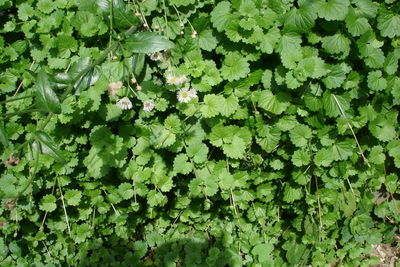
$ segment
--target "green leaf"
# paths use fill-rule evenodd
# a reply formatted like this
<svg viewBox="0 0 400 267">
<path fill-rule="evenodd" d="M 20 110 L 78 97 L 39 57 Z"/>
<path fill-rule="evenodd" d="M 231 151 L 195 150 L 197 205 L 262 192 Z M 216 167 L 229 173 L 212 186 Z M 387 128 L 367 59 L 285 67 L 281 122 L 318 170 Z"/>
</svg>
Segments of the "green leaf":
<svg viewBox="0 0 400 267">
<path fill-rule="evenodd" d="M 341 142 L 335 142 L 332 147 L 332 155 L 334 159 L 334 160 L 338 161 L 339 160 L 346 160 L 351 156 L 353 155 L 353 151 L 356 145 L 354 141 L 355 140 L 349 139 L 346 140 Z"/>
<path fill-rule="evenodd" d="M 211 133 L 209 135 L 209 139 L 212 145 L 219 147 L 223 145 L 225 143 L 231 143 L 234 133 L 231 130 L 231 128 L 223 126 L 224 125 L 220 124 L 215 126 L 211 129 Z"/>
<path fill-rule="evenodd" d="M 290 104 L 286 101 L 288 100 L 286 96 L 282 95 L 275 95 L 269 90 L 262 90 L 258 98 L 258 106 L 274 114 L 278 115 L 285 111 Z"/>
<path fill-rule="evenodd" d="M 399 55 L 395 55 L 397 54 L 393 52 L 389 52 L 386 58 L 384 65 L 384 69 L 387 74 L 392 75 L 397 71 L 398 67 Z"/>
<path fill-rule="evenodd" d="M 84 158 L 83 162 L 86 167 L 87 167 L 88 175 L 91 177 L 98 178 L 102 177 L 105 173 L 104 168 L 104 159 L 100 157 L 98 155 L 101 150 L 96 148 L 93 148 L 89 150 L 89 152 L 88 156 Z"/>
<path fill-rule="evenodd" d="M 317 166 L 322 166 L 326 167 L 330 166 L 330 165 L 334 159 L 333 154 L 331 149 L 327 149 L 323 148 L 317 152 L 314 158 L 314 161 Z"/>
<path fill-rule="evenodd" d="M 136 26 L 139 22 L 138 18 L 134 13 L 123 0 L 112 0 L 113 22 L 115 26 L 114 27 L 118 29 L 123 28 L 127 28 L 132 26 Z M 109 11 L 111 7 L 103 7 L 104 14 L 107 16 L 109 15 L 110 11 Z"/>
<path fill-rule="evenodd" d="M 301 266 L 302 262 L 306 262 L 308 259 L 307 247 L 305 244 L 296 242 L 296 238 L 292 235 L 292 237 L 284 243 L 283 247 L 286 251 L 286 256 L 287 260 L 291 267 L 292 266 Z"/>
<path fill-rule="evenodd" d="M 146 255 L 147 251 L 147 246 L 146 242 L 145 242 L 141 240 L 138 240 L 134 242 L 134 255 L 139 259 L 140 259 Z"/>
<path fill-rule="evenodd" d="M 161 206 L 165 203 L 167 199 L 165 195 L 162 194 L 162 193 L 155 190 L 151 190 L 147 195 L 147 200 L 150 207 Z"/>
<path fill-rule="evenodd" d="M 293 154 L 291 159 L 294 165 L 298 167 L 305 166 L 303 165 L 308 165 L 310 161 L 310 156 L 308 152 L 304 150 L 296 150 Z"/>
<path fill-rule="evenodd" d="M 331 89 L 339 87 L 342 85 L 346 78 L 347 73 L 351 72 L 351 68 L 347 65 L 343 63 L 339 65 L 332 65 L 328 67 L 328 69 L 329 73 L 328 73 L 327 77 L 322 79 L 323 82 L 328 89 Z"/>
<path fill-rule="evenodd" d="M 382 146 L 375 146 L 371 148 L 370 153 L 368 158 L 371 163 L 376 165 L 383 164 L 385 161 L 386 157 L 384 153 L 383 154 L 383 150 Z"/>
<path fill-rule="evenodd" d="M 284 189 L 284 195 L 283 200 L 288 203 L 292 203 L 297 200 L 299 200 L 301 199 L 303 195 L 302 188 L 298 187 L 293 187 L 288 184 L 287 183 Z"/>
<path fill-rule="evenodd" d="M 382 72 L 378 70 L 379 71 L 372 71 L 368 73 L 367 82 L 368 82 L 368 86 L 371 90 L 376 91 L 381 91 L 387 88 L 387 83 L 386 79 L 382 77 Z"/>
<path fill-rule="evenodd" d="M 38 130 L 35 134 L 39 143 L 39 148 L 43 154 L 47 154 L 54 158 L 57 161 L 61 163 L 66 163 L 66 161 L 60 150 L 58 148 L 54 141 L 44 132 Z"/>
<path fill-rule="evenodd" d="M 297 64 L 302 58 L 301 44 L 302 42 L 301 35 L 293 32 L 289 32 L 291 33 L 285 33 L 281 38 L 278 50 L 280 54 L 283 66 L 289 69 L 293 69 L 296 68 Z"/>
<path fill-rule="evenodd" d="M 227 117 L 233 114 L 237 110 L 239 106 L 239 102 L 237 97 L 232 94 L 227 98 L 223 98 L 222 104 L 220 107 L 220 114 Z"/>
<path fill-rule="evenodd" d="M 211 23 L 212 21 L 214 27 L 220 32 L 222 32 L 230 23 L 232 19 L 231 10 L 231 5 L 230 3 L 226 1 L 221 1 L 223 2 L 218 3 L 218 5 L 214 7 L 213 11 L 211 13 Z"/>
<path fill-rule="evenodd" d="M 36 85 L 35 85 L 37 97 L 38 99 L 38 107 L 42 108 L 50 112 L 56 113 L 57 114 L 61 113 L 61 105 L 57 95 L 56 94 L 51 88 L 51 84 L 47 75 L 45 71 L 41 70 L 37 76 L 36 81 Z"/>
<path fill-rule="evenodd" d="M 290 131 L 289 137 L 290 135 L 290 139 L 295 146 L 300 147 L 304 147 L 307 145 L 308 139 L 310 139 L 312 136 L 312 132 L 310 128 L 306 125 L 301 124 L 296 126 Z"/>
<path fill-rule="evenodd" d="M 81 200 L 82 196 L 82 195 L 81 191 L 74 189 L 72 189 L 65 192 L 64 196 L 67 201 L 67 204 L 73 206 L 78 206 Z"/>
<path fill-rule="evenodd" d="M 324 61 L 320 58 L 315 56 L 311 57 L 309 57 L 301 60 L 298 65 L 295 75 L 298 79 L 303 81 L 307 78 L 310 77 L 315 79 L 320 78 L 325 75 L 326 75 L 328 71 L 326 67 L 324 66 L 326 65 Z M 299 74 L 301 74 L 300 78 L 299 79 Z"/>
<path fill-rule="evenodd" d="M 79 225 L 77 224 L 75 224 L 75 226 L 72 231 L 74 234 L 74 241 L 77 243 L 81 243 L 83 242 L 93 234 L 91 230 L 91 225 L 90 227 L 88 223 L 84 223 Z"/>
<path fill-rule="evenodd" d="M 145 54 L 157 52 L 164 50 L 170 49 L 174 47 L 174 44 L 165 37 L 155 33 L 151 32 L 140 32 L 128 37 L 125 42 L 125 48 L 130 51 L 134 53 L 145 53 Z"/>
<path fill-rule="evenodd" d="M 262 76 L 262 80 L 261 80 L 264 87 L 264 89 L 270 89 L 271 87 L 271 83 L 273 75 L 272 71 L 267 69 L 268 70 L 265 70 Z"/>
<path fill-rule="evenodd" d="M 347 55 L 349 53 L 351 41 L 343 35 L 339 33 L 336 34 L 331 36 L 323 37 L 322 40 L 322 48 L 327 52 L 331 54 L 336 54 L 343 53 Z"/>
<path fill-rule="evenodd" d="M 163 126 L 153 125 L 152 130 L 152 134 L 151 139 L 153 144 L 157 149 L 160 148 L 164 148 L 173 145 L 176 141 L 176 136 L 175 134 L 164 127 Z"/>
<path fill-rule="evenodd" d="M 51 212 L 55 210 L 56 210 L 57 206 L 56 204 L 56 200 L 55 196 L 54 196 L 50 194 L 46 195 L 42 198 L 39 206 L 40 210 L 46 211 L 47 212 Z"/>
<path fill-rule="evenodd" d="M 204 188 L 204 192 L 207 196 L 211 196 L 215 195 L 218 191 L 218 183 L 216 180 L 216 176 L 207 176 L 209 177 L 202 178 L 202 187 Z"/>
<path fill-rule="evenodd" d="M 379 12 L 379 14 L 377 28 L 381 31 L 381 35 L 384 37 L 394 38 L 396 36 L 400 36 L 400 15 L 392 12 L 388 9 L 382 8 Z"/>
<path fill-rule="evenodd" d="M 133 73 L 136 77 L 140 77 L 144 69 L 145 59 L 145 55 L 143 54 L 135 54 L 128 58 L 124 58 L 124 65 L 127 67 L 128 71 Z"/>
<path fill-rule="evenodd" d="M 200 142 L 193 142 L 189 144 L 186 150 L 188 156 L 192 158 L 195 163 L 202 163 L 206 161 L 207 159 L 208 154 L 209 150 L 207 146 L 204 143 Z"/>
<path fill-rule="evenodd" d="M 118 119 L 121 115 L 123 113 L 121 108 L 114 104 L 106 104 L 105 109 L 106 107 L 106 115 L 105 120 L 108 121 L 114 121 Z"/>
<path fill-rule="evenodd" d="M 31 17 L 34 15 L 34 9 L 32 5 L 25 3 L 23 3 L 18 6 L 18 18 L 22 20 L 22 21 L 26 21 Z"/>
<path fill-rule="evenodd" d="M 396 130 L 393 123 L 385 118 L 383 115 L 379 115 L 376 119 L 371 122 L 368 127 L 374 137 L 375 137 L 379 140 L 384 142 L 388 142 L 396 137 Z"/>
<path fill-rule="evenodd" d="M 298 9 L 294 8 L 289 12 L 285 14 L 285 27 L 290 27 L 288 28 L 293 29 L 298 32 L 308 32 L 314 27 L 316 18 L 317 18 L 316 10 L 313 4 L 310 0 L 310 2 L 304 1 L 306 2 L 302 2 L 301 7 Z"/>
<path fill-rule="evenodd" d="M 132 188 L 132 184 L 128 183 L 123 183 L 118 186 L 118 192 L 121 197 L 125 200 L 127 200 L 133 197 L 134 195 L 134 190 Z"/>
<path fill-rule="evenodd" d="M 238 159 L 242 158 L 244 155 L 246 147 L 245 143 L 242 138 L 238 137 L 239 136 L 234 136 L 231 143 L 222 145 L 223 151 L 225 154 L 226 155 L 231 158 Z"/>
<path fill-rule="evenodd" d="M 229 52 L 225 57 L 224 62 L 223 60 L 223 65 L 221 68 L 221 74 L 223 78 L 228 80 L 229 81 L 233 81 L 242 78 L 246 77 L 246 76 L 250 71 L 249 64 L 245 58 L 238 53 L 236 52 Z"/>
<path fill-rule="evenodd" d="M 205 95 L 203 102 L 204 102 L 200 110 L 205 118 L 210 118 L 216 116 L 220 113 L 221 107 L 223 104 L 225 100 L 223 96 L 212 94 L 207 94 L 209 95 Z"/>
<path fill-rule="evenodd" d="M 342 110 L 345 114 L 350 107 L 350 103 L 343 97 L 338 95 L 331 94 L 328 91 L 324 93 L 323 98 L 323 102 L 325 111 L 327 116 L 332 117 L 336 117 L 342 115 Z"/>
<path fill-rule="evenodd" d="M 190 162 L 188 162 L 188 157 L 184 154 L 179 154 L 175 157 L 173 165 L 174 172 L 179 173 L 185 174 L 189 174 L 192 170 L 192 166 Z"/>
<path fill-rule="evenodd" d="M 219 179 L 219 184 L 221 188 L 221 189 L 226 190 L 233 189 L 235 185 L 235 180 L 232 174 L 230 173 L 225 169 L 222 171 L 217 175 Z"/>
<path fill-rule="evenodd" d="M 316 5 L 315 4 L 315 9 L 316 9 L 320 18 L 323 18 L 329 21 L 336 20 L 344 20 L 346 17 L 350 3 L 348 0 L 326 0 L 328 1 L 322 0 L 324 1 L 318 1 Z"/>
<path fill-rule="evenodd" d="M 165 119 L 164 124 L 165 128 L 169 130 L 174 133 L 179 133 L 181 130 L 181 122 L 180 118 L 176 115 L 175 114 L 171 114 Z"/>
<path fill-rule="evenodd" d="M 96 35 L 97 34 L 101 35 L 107 31 L 107 25 L 104 23 L 102 18 L 88 11 L 77 11 L 75 15 L 73 20 L 71 20 L 71 23 L 79 33 L 81 36 L 86 37 L 91 37 Z"/>
<path fill-rule="evenodd" d="M 270 261 L 272 257 L 271 255 L 272 251 L 273 253 L 274 247 L 272 244 L 268 243 L 263 243 L 265 244 L 259 244 L 254 247 L 251 252 L 259 258 L 257 259 L 261 262 L 260 263 L 268 262 L 269 259 Z"/>
<path fill-rule="evenodd" d="M 280 140 L 281 140 L 281 130 L 278 128 L 265 125 L 264 124 L 263 129 L 259 129 L 260 137 L 255 138 L 257 142 L 261 147 L 263 149 L 269 153 L 273 151 L 277 146 L 278 145 Z"/>
<path fill-rule="evenodd" d="M 197 1 L 193 0 L 171 0 L 170 2 L 175 5 L 178 6 L 188 6 L 193 4 Z"/>
<path fill-rule="evenodd" d="M 371 27 L 369 23 L 367 18 L 363 17 L 356 16 L 353 12 L 349 12 L 349 14 L 346 18 L 346 26 L 350 34 L 355 37 L 359 36 L 367 32 Z"/>
<path fill-rule="evenodd" d="M 11 174 L 5 174 L 0 177 L 0 197 L 16 197 L 18 194 L 17 187 L 16 189 L 17 178 Z"/>
<path fill-rule="evenodd" d="M 216 38 L 213 34 L 212 30 L 208 29 L 200 32 L 198 36 L 199 47 L 204 50 L 209 51 L 211 51 L 216 48 L 217 44 L 217 40 Z"/>
</svg>

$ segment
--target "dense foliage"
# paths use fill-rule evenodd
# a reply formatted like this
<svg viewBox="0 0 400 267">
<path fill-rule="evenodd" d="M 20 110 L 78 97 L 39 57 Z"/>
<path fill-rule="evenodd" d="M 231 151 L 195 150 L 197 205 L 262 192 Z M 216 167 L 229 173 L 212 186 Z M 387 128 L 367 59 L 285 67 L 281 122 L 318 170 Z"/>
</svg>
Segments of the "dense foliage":
<svg viewBox="0 0 400 267">
<path fill-rule="evenodd" d="M 272 266 L 366 266 L 379 262 L 378 257 L 371 257 L 372 244 L 392 243 L 399 230 L 400 208 L 398 178 L 400 167 L 400 145 L 399 134 L 400 80 L 398 66 L 400 55 L 400 2 L 393 0 L 240 0 L 222 1 L 200 0 L 152 0 L 134 1 L 112 0 L 0 0 L 1 23 L 0 50 L 0 99 L 1 103 L 0 144 L 2 164 L 0 168 L 0 266 L 9 266 Z"/>
</svg>

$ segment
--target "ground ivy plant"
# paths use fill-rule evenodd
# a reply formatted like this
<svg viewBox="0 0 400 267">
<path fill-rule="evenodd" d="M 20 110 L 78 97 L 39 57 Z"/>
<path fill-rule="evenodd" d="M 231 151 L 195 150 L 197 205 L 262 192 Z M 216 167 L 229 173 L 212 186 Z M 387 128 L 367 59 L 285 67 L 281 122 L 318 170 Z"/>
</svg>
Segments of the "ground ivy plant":
<svg viewBox="0 0 400 267">
<path fill-rule="evenodd" d="M 400 57 L 400 2 L 391 0 L 229 0 L 222 1 L 200 0 L 87 0 L 36 0 L 18 1 L 1 0 L 0 5 L 2 27 L 0 39 L 0 111 L 0 232 L 0 266 L 368 266 L 381 262 L 372 252 L 373 245 L 394 243 L 399 232 L 400 208 L 398 177 L 400 169 L 399 109 L 400 103 L 400 79 L 398 65 Z"/>
</svg>

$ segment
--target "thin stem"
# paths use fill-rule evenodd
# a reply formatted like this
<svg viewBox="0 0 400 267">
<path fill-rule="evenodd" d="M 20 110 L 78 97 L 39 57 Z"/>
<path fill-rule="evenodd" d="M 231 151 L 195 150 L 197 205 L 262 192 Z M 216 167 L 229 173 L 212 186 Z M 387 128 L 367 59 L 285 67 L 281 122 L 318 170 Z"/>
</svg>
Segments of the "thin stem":
<svg viewBox="0 0 400 267">
<path fill-rule="evenodd" d="M 320 242 L 321 240 L 321 234 L 323 230 L 322 212 L 320 201 L 320 196 L 318 193 L 317 195 L 318 209 L 320 225 L 319 229 L 320 235 Z"/>
<path fill-rule="evenodd" d="M 24 110 L 16 112 L 9 113 L 3 114 L 0 116 L 7 117 L 13 116 L 26 113 L 37 112 L 46 112 L 46 110 L 40 109 L 26 109 L 28 110 Z"/>
<path fill-rule="evenodd" d="M 110 15 L 109 13 L 110 19 L 110 30 L 109 41 L 109 45 L 110 47 L 112 42 L 113 28 L 113 1 L 110 1 L 110 6 L 111 4 L 110 11 Z M 111 52 L 111 57 L 112 55 L 112 50 Z"/>
<path fill-rule="evenodd" d="M 166 7 L 165 0 L 163 0 L 164 15 L 165 23 L 165 34 L 168 35 L 167 33 L 168 29 L 168 23 Z"/>
<path fill-rule="evenodd" d="M 233 191 L 231 187 L 230 189 L 230 197 L 233 209 L 236 216 L 238 215 L 238 213 L 235 200 L 233 193 Z M 229 161 L 227 157 L 226 158 L 226 168 L 228 173 L 230 173 L 229 166 Z"/>
<path fill-rule="evenodd" d="M 92 224 L 92 228 L 96 227 L 95 226 L 95 221 L 96 207 L 93 208 Z"/>
<path fill-rule="evenodd" d="M 10 99 L 5 100 L 0 102 L 0 105 L 3 104 L 10 102 L 11 102 L 23 99 L 30 98 L 34 97 L 36 95 L 27 95 L 29 96 L 15 97 L 14 97 Z"/>
<path fill-rule="evenodd" d="M 32 184 L 33 178 L 36 175 L 38 166 L 39 164 L 39 156 L 40 150 L 38 149 L 36 153 L 36 156 L 32 172 L 29 172 L 29 179 L 28 183 L 24 188 L 22 191 L 20 191 L 16 197 L 17 200 L 29 187 Z M 31 155 L 33 158 L 33 153 L 32 148 L 31 146 Z"/>
<path fill-rule="evenodd" d="M 66 209 L 64 200 L 64 196 L 62 192 L 62 190 L 58 177 L 57 178 L 57 184 L 58 184 L 61 197 L 61 199 L 63 207 L 65 217 L 69 235 L 71 236 L 71 232 L 68 216 Z"/>
<path fill-rule="evenodd" d="M 350 188 L 353 195 L 354 197 L 355 195 L 355 194 L 352 186 L 347 176 L 346 179 L 348 183 Z"/>
<path fill-rule="evenodd" d="M 20 89 L 21 88 L 24 81 L 24 78 L 20 83 L 13 96 L 16 96 L 18 93 Z M 30 71 L 35 63 L 35 61 L 33 61 L 29 69 Z"/>
<path fill-rule="evenodd" d="M 39 229 L 39 231 L 43 229 L 44 225 L 45 222 L 48 214 L 48 212 L 47 210 L 43 218 L 41 225 Z M 52 190 L 52 194 L 54 194 L 56 183 L 56 181 L 54 181 L 54 184 Z"/>
<path fill-rule="evenodd" d="M 364 155 L 364 154 L 360 145 L 353 129 L 350 123 L 348 122 L 346 122 L 349 128 L 350 129 L 355 140 L 362 157 L 365 163 L 370 167 L 370 165 L 368 161 Z M 340 111 L 342 116 L 347 120 L 347 118 L 339 102 L 334 94 L 332 94 L 333 97 Z"/>
</svg>

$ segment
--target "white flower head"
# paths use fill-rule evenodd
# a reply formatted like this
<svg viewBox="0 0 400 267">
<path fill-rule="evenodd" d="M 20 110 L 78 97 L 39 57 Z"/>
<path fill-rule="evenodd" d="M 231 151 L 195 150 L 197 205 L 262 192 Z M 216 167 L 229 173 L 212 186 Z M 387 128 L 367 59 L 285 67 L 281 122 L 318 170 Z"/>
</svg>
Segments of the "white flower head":
<svg viewBox="0 0 400 267">
<path fill-rule="evenodd" d="M 197 90 L 193 88 L 190 88 L 188 91 L 190 97 L 192 98 L 196 98 L 197 96 Z"/>
<path fill-rule="evenodd" d="M 154 61 L 161 61 L 163 58 L 163 54 L 160 52 L 157 52 L 150 54 L 150 59 Z"/>
<path fill-rule="evenodd" d="M 153 110 L 155 106 L 154 101 L 150 99 L 151 100 L 148 100 L 144 102 L 143 103 L 143 110 L 149 112 Z"/>
<path fill-rule="evenodd" d="M 185 75 L 181 75 L 183 76 L 178 77 L 178 81 L 179 79 L 180 84 L 182 84 L 188 81 L 187 77 Z"/>
<path fill-rule="evenodd" d="M 117 101 L 116 105 L 123 110 L 128 110 L 132 108 L 133 106 L 131 101 L 126 97 L 123 98 Z"/>
<path fill-rule="evenodd" d="M 178 101 L 183 103 L 187 103 L 193 98 L 191 92 L 190 94 L 190 90 L 187 88 L 184 88 L 180 89 L 177 93 L 177 97 Z"/>
<path fill-rule="evenodd" d="M 123 84 L 123 83 L 119 81 L 117 82 L 113 82 L 108 85 L 108 92 L 110 96 L 114 96 L 117 95 L 121 88 L 122 88 Z"/>
<path fill-rule="evenodd" d="M 167 75 L 166 81 L 168 84 L 175 85 L 180 85 L 188 81 L 187 77 L 184 75 L 182 75 L 178 77 L 171 74 Z"/>
<path fill-rule="evenodd" d="M 180 85 L 180 82 L 179 78 L 171 74 L 169 74 L 166 79 L 166 81 L 168 84 L 175 85 Z"/>
</svg>

